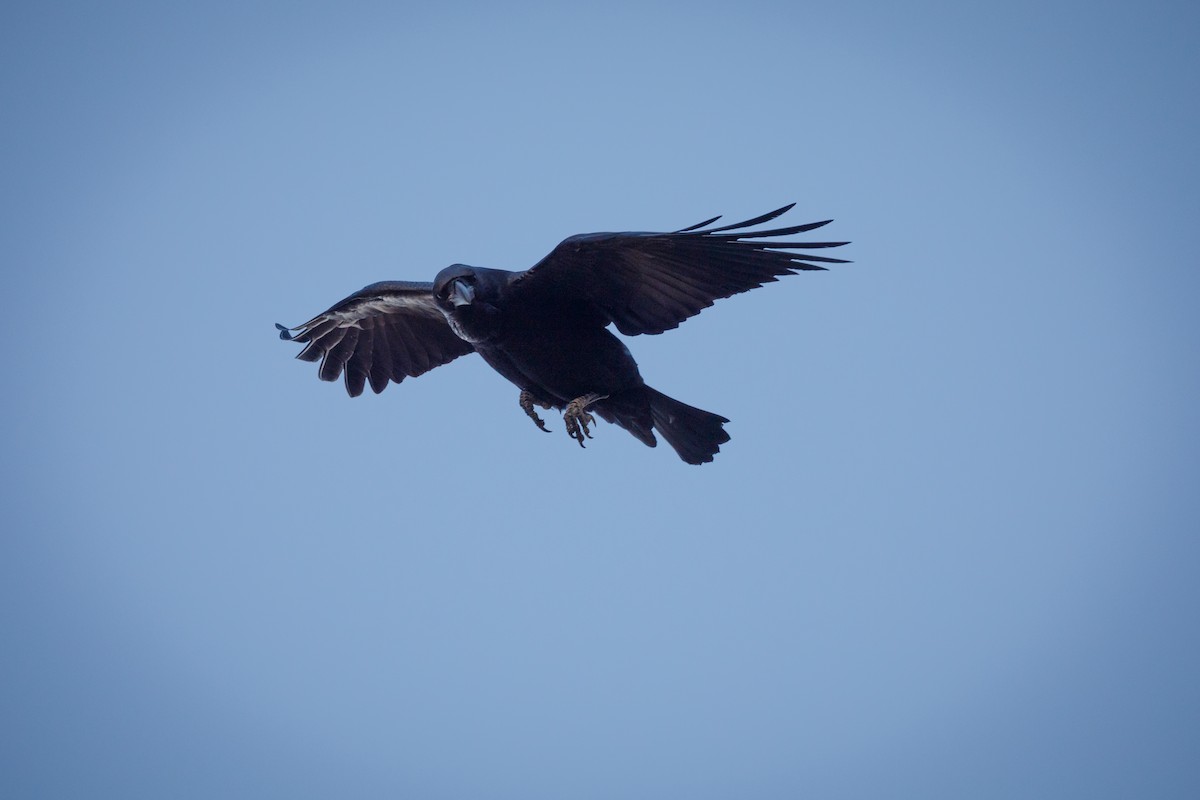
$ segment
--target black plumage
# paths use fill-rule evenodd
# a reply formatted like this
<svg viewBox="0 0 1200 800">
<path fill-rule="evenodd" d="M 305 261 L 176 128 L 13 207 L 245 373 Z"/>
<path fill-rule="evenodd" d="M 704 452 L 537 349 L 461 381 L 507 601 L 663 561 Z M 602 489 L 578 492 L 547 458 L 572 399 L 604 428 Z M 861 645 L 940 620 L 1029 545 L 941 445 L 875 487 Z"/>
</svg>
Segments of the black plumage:
<svg viewBox="0 0 1200 800">
<path fill-rule="evenodd" d="M 709 463 L 729 436 L 723 429 L 726 418 L 683 404 L 645 385 L 628 347 L 607 328 L 611 323 L 622 335 L 655 334 L 671 329 L 720 299 L 757 287 L 799 270 L 820 270 L 844 260 L 802 251 L 838 247 L 846 242 L 804 242 L 784 239 L 825 226 L 829 221 L 757 231 L 745 229 L 772 221 L 793 207 L 789 205 L 758 217 L 731 225 L 709 228 L 719 217 L 670 233 L 595 233 L 570 236 L 533 267 L 521 273 L 456 264 L 441 271 L 432 283 L 386 282 L 371 284 L 295 329 L 278 325 L 281 337 L 306 344 L 298 358 L 320 362 L 319 377 L 330 382 L 342 374 L 350 396 L 360 395 L 368 382 L 374 392 L 474 351 L 521 390 L 520 405 L 542 430 L 547 429 L 533 407 L 562 409 L 568 433 L 582 446 L 590 436 L 591 412 L 624 428 L 647 445 L 655 447 L 657 430 L 686 463 Z"/>
</svg>

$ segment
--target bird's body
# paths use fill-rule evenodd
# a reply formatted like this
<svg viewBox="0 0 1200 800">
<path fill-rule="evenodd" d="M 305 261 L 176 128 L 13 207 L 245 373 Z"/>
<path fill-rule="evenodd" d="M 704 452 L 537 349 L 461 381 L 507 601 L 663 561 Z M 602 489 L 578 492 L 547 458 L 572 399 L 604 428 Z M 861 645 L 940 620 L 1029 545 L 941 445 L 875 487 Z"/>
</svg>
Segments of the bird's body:
<svg viewBox="0 0 1200 800">
<path fill-rule="evenodd" d="M 515 332 L 499 343 L 476 345 L 477 352 L 495 369 L 519 387 L 557 407 L 563 407 L 571 400 L 589 393 L 612 397 L 619 393 L 641 387 L 644 383 L 631 353 L 621 340 L 606 329 L 563 329 L 535 327 Z M 587 359 L 578 358 L 581 353 L 587 353 Z"/>
<path fill-rule="evenodd" d="M 568 433 L 583 446 L 594 412 L 653 447 L 657 429 L 687 463 L 707 463 L 729 437 L 723 428 L 726 418 L 685 405 L 647 386 L 628 347 L 608 329 L 609 324 L 628 335 L 663 332 L 723 297 L 749 289 L 798 269 L 824 269 L 813 261 L 842 263 L 840 259 L 783 252 L 787 249 L 837 247 L 841 242 L 780 243 L 748 241 L 812 230 L 826 222 L 753 233 L 724 233 L 770 220 L 788 210 L 791 205 L 744 223 L 700 231 L 716 219 L 672 233 L 606 233 L 571 236 L 530 270 L 515 272 L 456 264 L 441 271 L 432 284 L 389 282 L 372 284 L 296 329 L 280 328 L 282 337 L 308 343 L 298 358 L 321 361 L 320 378 L 333 381 L 344 370 L 348 393 L 358 395 L 368 380 L 375 392 L 473 350 L 521 391 L 521 407 L 545 431 L 533 407 L 564 409 Z"/>
</svg>

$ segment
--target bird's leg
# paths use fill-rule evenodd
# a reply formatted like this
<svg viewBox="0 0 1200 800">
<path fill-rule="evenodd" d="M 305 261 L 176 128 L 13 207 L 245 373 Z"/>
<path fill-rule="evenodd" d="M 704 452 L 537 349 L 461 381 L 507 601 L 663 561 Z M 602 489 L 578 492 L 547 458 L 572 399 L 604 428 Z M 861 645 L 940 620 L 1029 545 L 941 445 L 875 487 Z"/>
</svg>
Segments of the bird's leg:
<svg viewBox="0 0 1200 800">
<path fill-rule="evenodd" d="M 551 404 L 536 398 L 532 393 L 527 390 L 523 389 L 520 394 L 519 404 L 522 409 L 535 423 L 542 431 L 550 432 L 540 417 L 533 408 L 535 404 L 545 409 L 553 408 Z"/>
<path fill-rule="evenodd" d="M 594 417 L 585 410 L 595 402 L 605 399 L 608 395 L 601 395 L 594 393 L 589 393 L 570 402 L 566 407 L 564 414 L 564 420 L 569 436 L 577 441 L 583 448 L 585 438 L 592 438 L 588 426 L 595 423 Z"/>
</svg>

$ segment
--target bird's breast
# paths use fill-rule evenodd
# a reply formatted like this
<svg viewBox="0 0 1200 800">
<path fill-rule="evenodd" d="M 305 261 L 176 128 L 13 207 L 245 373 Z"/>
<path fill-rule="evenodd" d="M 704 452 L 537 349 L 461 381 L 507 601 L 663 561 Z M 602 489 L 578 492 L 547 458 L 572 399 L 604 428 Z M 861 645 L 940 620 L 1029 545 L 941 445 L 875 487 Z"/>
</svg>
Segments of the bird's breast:
<svg viewBox="0 0 1200 800">
<path fill-rule="evenodd" d="M 449 326 L 458 337 L 474 345 L 482 344 L 493 341 L 499 337 L 501 329 L 497 315 L 475 305 L 470 305 L 457 308 L 448 312 L 443 312 Z"/>
</svg>

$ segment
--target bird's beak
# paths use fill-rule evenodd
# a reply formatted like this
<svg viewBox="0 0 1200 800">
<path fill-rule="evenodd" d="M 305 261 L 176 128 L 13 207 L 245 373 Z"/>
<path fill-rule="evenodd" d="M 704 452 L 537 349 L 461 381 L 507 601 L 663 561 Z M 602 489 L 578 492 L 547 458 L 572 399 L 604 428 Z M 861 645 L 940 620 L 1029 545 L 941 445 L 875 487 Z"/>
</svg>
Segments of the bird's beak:
<svg viewBox="0 0 1200 800">
<path fill-rule="evenodd" d="M 469 305 L 473 302 L 475 294 L 473 287 L 461 279 L 454 279 L 451 285 L 452 289 L 450 293 L 449 298 L 455 307 Z"/>
</svg>

